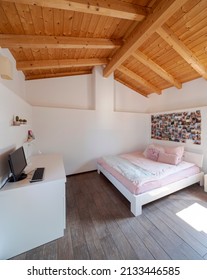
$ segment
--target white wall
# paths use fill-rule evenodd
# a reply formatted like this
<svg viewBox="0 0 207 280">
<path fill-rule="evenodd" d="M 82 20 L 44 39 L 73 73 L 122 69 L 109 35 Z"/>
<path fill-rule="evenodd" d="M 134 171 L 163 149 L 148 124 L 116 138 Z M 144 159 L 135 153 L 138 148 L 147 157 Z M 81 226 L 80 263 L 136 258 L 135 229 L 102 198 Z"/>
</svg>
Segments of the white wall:
<svg viewBox="0 0 207 280">
<path fill-rule="evenodd" d="M 201 78 L 185 83 L 182 85 L 182 89 L 177 89 L 174 87 L 164 90 L 162 94 L 161 95 L 151 94 L 149 98 L 150 104 L 149 109 L 148 107 L 148 112 L 156 112 L 176 110 L 183 109 L 198 107 L 207 106 L 207 83 L 205 79 Z"/>
<path fill-rule="evenodd" d="M 203 167 L 205 172 L 207 172 L 207 83 L 204 79 L 200 78 L 184 84 L 183 85 L 182 89 L 179 90 L 173 87 L 164 91 L 162 95 L 158 95 L 154 94 L 150 95 L 149 99 L 150 101 L 149 112 L 156 113 L 164 113 L 190 111 L 194 111 L 198 109 L 201 110 L 201 127 L 202 131 L 201 140 L 201 145 L 197 145 L 189 143 L 184 144 L 185 150 L 194 152 L 193 151 L 204 154 L 204 163 Z M 179 144 L 169 141 L 151 140 L 151 142 L 163 143 L 165 145 L 177 145 Z"/>
<path fill-rule="evenodd" d="M 115 80 L 115 93 L 114 110 L 117 111 L 128 112 L 151 113 L 155 113 L 183 109 L 193 108 L 207 106 L 207 83 L 205 79 L 200 78 L 183 84 L 181 90 L 174 87 L 164 90 L 161 95 L 156 94 L 152 94 L 147 98 L 139 94 L 120 83 Z"/>
<path fill-rule="evenodd" d="M 114 97 L 114 109 L 115 111 L 126 112 L 140 112 L 144 113 L 148 111 L 149 111 L 149 107 L 151 103 L 149 99 L 149 98 L 143 96 L 134 91 L 120 83 L 116 81 L 115 80 Z"/>
<path fill-rule="evenodd" d="M 94 97 L 92 89 L 93 86 L 92 81 L 92 75 L 83 75 L 79 76 L 75 76 L 59 78 L 56 78 L 37 80 L 26 81 L 27 100 L 31 105 L 36 106 L 67 108 L 84 109 L 94 109 Z"/>
<path fill-rule="evenodd" d="M 35 141 L 36 149 L 45 153 L 57 152 L 62 154 L 64 159 L 66 174 L 77 173 L 96 169 L 96 161 L 99 156 L 113 153 L 113 154 L 135 150 L 144 147 L 149 139 L 149 126 L 150 116 L 145 114 L 137 113 L 130 113 L 114 112 L 114 80 L 112 75 L 108 79 L 103 78 L 101 67 L 96 67 L 93 72 L 92 79 L 94 81 L 92 91 L 96 95 L 94 96 L 95 104 L 95 110 L 67 109 L 57 108 L 41 107 L 33 106 L 33 128 L 37 140 Z M 58 89 L 61 91 L 61 87 Z"/>
<path fill-rule="evenodd" d="M 7 159 L 8 153 L 11 149 L 23 145 L 23 144 L 27 138 L 28 129 L 31 129 L 32 117 L 32 107 L 22 98 L 25 98 L 25 85 L 24 76 L 20 71 L 16 71 L 16 67 L 15 62 L 13 58 L 10 53 L 6 50 L 1 49 L 0 52 L 3 55 L 8 57 L 12 63 L 13 69 L 13 80 L 4 80 L 0 77 L 0 186 L 2 185 L 5 179 L 9 172 Z M 17 115 L 28 120 L 28 125 L 16 126 L 12 126 L 13 117 Z M 24 147 L 27 149 L 29 147 Z"/>
</svg>

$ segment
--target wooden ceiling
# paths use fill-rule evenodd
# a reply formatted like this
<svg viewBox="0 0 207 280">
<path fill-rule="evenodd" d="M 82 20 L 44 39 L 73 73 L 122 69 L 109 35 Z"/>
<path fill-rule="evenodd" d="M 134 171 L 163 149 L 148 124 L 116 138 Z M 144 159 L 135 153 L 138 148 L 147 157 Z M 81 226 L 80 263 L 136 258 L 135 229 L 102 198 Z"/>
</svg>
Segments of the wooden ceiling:
<svg viewBox="0 0 207 280">
<path fill-rule="evenodd" d="M 115 79 L 146 97 L 152 93 L 162 94 L 162 90 L 174 86 L 181 89 L 183 83 L 201 77 L 207 80 L 207 0 L 201 0 L 80 0 L 0 0 L 0 47 L 9 49 L 16 60 L 17 69 L 23 71 L 26 80 L 85 74 L 91 73 L 94 65 L 104 65 L 103 75 L 107 77 L 114 72 Z"/>
</svg>

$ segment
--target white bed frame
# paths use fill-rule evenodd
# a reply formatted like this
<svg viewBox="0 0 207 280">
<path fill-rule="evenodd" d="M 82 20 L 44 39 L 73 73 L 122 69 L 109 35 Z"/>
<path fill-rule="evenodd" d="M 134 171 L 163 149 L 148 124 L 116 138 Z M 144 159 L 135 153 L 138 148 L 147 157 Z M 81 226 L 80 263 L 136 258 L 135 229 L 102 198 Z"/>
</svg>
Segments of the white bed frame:
<svg viewBox="0 0 207 280">
<path fill-rule="evenodd" d="M 122 184 L 112 175 L 100 165 L 98 163 L 97 168 L 98 174 L 103 173 L 108 180 L 130 201 L 131 205 L 131 212 L 136 216 L 138 216 L 142 214 L 142 206 L 148 203 L 165 196 L 175 192 L 198 182 L 199 182 L 202 187 L 204 184 L 204 173 L 202 172 L 184 179 L 178 181 L 171 184 L 166 185 L 166 186 L 151 190 L 141 194 L 135 195 L 133 194 Z M 203 160 L 203 155 L 190 152 L 184 152 L 184 160 L 190 162 L 194 163 L 200 167 L 201 168 L 202 168 Z M 207 188 L 204 190 L 207 191 Z"/>
</svg>

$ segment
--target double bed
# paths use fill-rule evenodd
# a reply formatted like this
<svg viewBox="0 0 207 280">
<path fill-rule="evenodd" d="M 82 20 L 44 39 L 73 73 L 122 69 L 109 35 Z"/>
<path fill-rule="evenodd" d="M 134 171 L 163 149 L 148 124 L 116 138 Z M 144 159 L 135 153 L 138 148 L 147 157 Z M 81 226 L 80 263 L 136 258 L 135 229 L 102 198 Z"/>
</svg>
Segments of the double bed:
<svg viewBox="0 0 207 280">
<path fill-rule="evenodd" d="M 180 160 L 179 164 L 175 164 L 163 162 L 146 157 L 143 152 L 136 152 L 124 154 L 116 156 L 107 156 L 100 158 L 97 162 L 97 170 L 99 174 L 101 173 L 130 201 L 131 211 L 135 216 L 141 215 L 142 211 L 142 206 L 150 202 L 175 192 L 196 183 L 198 183 L 203 186 L 204 182 L 204 174 L 202 171 L 203 155 L 190 152 L 183 152 L 182 156 L 182 160 Z"/>
</svg>

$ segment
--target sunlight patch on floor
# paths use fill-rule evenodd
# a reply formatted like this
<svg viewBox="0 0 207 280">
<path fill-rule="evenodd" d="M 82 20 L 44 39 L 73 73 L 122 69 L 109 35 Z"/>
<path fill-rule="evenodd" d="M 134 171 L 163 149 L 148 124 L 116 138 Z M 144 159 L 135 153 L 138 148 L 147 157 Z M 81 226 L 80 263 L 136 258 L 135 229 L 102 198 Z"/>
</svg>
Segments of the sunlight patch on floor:
<svg viewBox="0 0 207 280">
<path fill-rule="evenodd" d="M 206 233 L 207 233 L 207 208 L 206 208 L 201 205 L 197 203 L 195 203 L 190 206 L 184 209 L 177 213 L 175 214 L 178 216 L 187 223 L 191 226 L 198 231 L 202 231 Z"/>
</svg>

